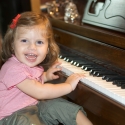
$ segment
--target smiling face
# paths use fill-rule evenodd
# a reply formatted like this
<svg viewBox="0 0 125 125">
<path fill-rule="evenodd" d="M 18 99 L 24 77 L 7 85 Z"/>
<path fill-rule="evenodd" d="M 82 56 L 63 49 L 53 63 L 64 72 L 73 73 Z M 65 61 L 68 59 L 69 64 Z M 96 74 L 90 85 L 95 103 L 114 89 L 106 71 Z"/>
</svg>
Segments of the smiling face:
<svg viewBox="0 0 125 125">
<path fill-rule="evenodd" d="M 13 41 L 12 47 L 14 51 L 14 53 L 17 59 L 21 62 L 25 64 L 30 67 L 33 67 L 41 63 L 45 58 L 48 52 L 48 41 L 47 37 L 43 36 L 42 33 L 43 35 L 40 25 L 35 25 L 37 26 L 27 27 L 18 27 L 16 31 L 14 42 Z"/>
</svg>

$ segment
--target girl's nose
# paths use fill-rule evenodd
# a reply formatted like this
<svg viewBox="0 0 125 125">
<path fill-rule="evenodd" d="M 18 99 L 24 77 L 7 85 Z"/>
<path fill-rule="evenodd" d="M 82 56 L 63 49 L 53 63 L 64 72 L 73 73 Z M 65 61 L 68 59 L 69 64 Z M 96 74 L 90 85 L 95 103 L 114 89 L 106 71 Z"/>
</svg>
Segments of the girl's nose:
<svg viewBox="0 0 125 125">
<path fill-rule="evenodd" d="M 28 48 L 32 50 L 36 50 L 36 45 L 34 43 L 30 43 Z"/>
</svg>

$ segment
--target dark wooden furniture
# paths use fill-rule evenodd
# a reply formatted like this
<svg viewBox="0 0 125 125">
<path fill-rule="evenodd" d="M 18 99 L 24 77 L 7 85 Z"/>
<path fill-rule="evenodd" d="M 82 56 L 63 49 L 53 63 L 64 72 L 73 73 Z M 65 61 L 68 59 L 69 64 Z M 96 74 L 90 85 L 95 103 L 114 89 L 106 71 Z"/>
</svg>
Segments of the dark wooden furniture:
<svg viewBox="0 0 125 125">
<path fill-rule="evenodd" d="M 55 36 L 56 41 L 60 44 L 69 48 L 76 51 L 74 52 L 77 52 L 86 55 L 100 62 L 110 69 L 116 72 L 125 76 L 125 33 L 115 30 L 90 24 L 82 22 L 82 16 L 85 11 L 86 5 L 89 0 L 74 0 L 74 1 L 78 7 L 79 12 L 81 16 L 81 18 L 78 23 L 73 24 L 69 23 L 65 23 L 63 20 L 59 20 L 50 18 L 53 28 Z M 81 83 L 79 83 L 76 89 L 72 93 L 68 95 L 68 99 L 74 102 L 83 106 L 87 112 L 88 116 L 88 118 L 92 121 L 94 125 L 125 125 L 125 106 L 122 105 L 98 92 L 93 89 L 92 89 Z M 100 1 L 104 2 L 104 0 L 100 0 Z"/>
<path fill-rule="evenodd" d="M 24 0 L 26 1 L 22 0 L 5 0 L 3 1 L 4 0 L 0 1 L 0 19 L 2 34 L 4 38 L 4 36 L 5 34 L 8 26 L 11 22 L 14 17 L 18 14 L 26 11 L 31 11 L 31 9 L 30 0 Z"/>
</svg>

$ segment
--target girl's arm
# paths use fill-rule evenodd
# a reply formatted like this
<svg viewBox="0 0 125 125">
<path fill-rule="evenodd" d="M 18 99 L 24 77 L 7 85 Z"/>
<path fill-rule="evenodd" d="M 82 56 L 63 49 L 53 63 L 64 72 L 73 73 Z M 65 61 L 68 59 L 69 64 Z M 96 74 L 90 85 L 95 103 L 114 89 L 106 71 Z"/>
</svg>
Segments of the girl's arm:
<svg viewBox="0 0 125 125">
<path fill-rule="evenodd" d="M 68 78 L 65 83 L 55 84 L 45 83 L 47 84 L 41 84 L 41 83 L 34 80 L 26 79 L 22 82 L 18 84 L 17 85 L 18 88 L 22 91 L 28 95 L 34 97 L 32 98 L 41 99 L 50 99 L 60 97 L 69 93 L 73 90 L 74 90 L 78 83 L 80 79 L 84 77 L 83 74 L 74 74 L 69 77 Z"/>
</svg>

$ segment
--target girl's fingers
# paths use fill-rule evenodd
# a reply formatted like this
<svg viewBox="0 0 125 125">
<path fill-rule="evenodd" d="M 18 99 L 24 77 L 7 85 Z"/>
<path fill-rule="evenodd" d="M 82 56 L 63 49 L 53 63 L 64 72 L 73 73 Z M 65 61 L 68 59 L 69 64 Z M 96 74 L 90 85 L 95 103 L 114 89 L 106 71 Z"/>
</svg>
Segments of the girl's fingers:
<svg viewBox="0 0 125 125">
<path fill-rule="evenodd" d="M 60 77 L 58 75 L 54 75 L 53 78 L 54 79 L 58 79 Z"/>
<path fill-rule="evenodd" d="M 62 70 L 60 69 L 62 68 L 55 68 L 55 70 L 54 68 L 52 72 L 54 73 Z"/>
</svg>

